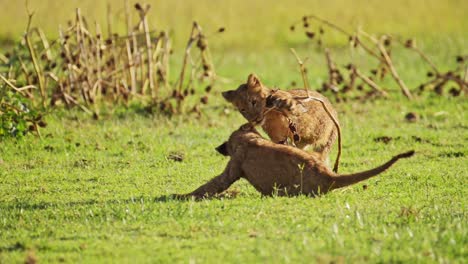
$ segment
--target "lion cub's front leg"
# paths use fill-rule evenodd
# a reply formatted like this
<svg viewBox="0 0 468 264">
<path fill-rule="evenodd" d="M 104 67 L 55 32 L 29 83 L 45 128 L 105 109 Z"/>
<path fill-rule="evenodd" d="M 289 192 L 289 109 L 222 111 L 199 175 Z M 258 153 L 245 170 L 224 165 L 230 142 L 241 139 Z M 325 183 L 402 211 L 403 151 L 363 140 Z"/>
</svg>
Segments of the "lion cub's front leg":
<svg viewBox="0 0 468 264">
<path fill-rule="evenodd" d="M 235 162 L 231 159 L 222 174 L 213 178 L 209 181 L 192 192 L 184 195 L 176 196 L 179 198 L 187 198 L 191 197 L 198 198 L 210 197 L 221 193 L 226 190 L 236 181 L 242 177 L 242 173 L 240 167 L 240 165 Z"/>
</svg>

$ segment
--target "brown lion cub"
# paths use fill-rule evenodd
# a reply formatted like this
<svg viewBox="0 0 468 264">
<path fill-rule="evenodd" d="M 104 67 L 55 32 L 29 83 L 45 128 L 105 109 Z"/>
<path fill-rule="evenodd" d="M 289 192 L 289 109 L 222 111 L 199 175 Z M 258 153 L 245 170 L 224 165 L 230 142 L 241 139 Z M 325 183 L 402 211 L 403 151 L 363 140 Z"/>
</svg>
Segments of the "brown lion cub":
<svg viewBox="0 0 468 264">
<path fill-rule="evenodd" d="M 174 196 L 178 198 L 187 198 L 191 197 L 200 198 L 214 196 L 228 189 L 230 185 L 241 178 L 245 179 L 264 195 L 276 195 L 284 196 L 304 194 L 313 196 L 326 193 L 331 190 L 347 186 L 377 175 L 387 169 L 401 158 L 406 158 L 413 155 L 414 151 L 403 153 L 394 157 L 389 161 L 378 167 L 367 171 L 345 175 L 340 175 L 333 172 L 328 168 L 316 153 L 309 153 L 297 148 L 272 142 L 263 138 L 251 124 L 246 124 L 232 134 L 228 140 L 216 149 L 222 154 L 230 156 L 230 160 L 222 174 L 214 178 L 191 193 Z"/>
<path fill-rule="evenodd" d="M 238 108 L 241 114 L 251 123 L 255 125 L 261 125 L 272 141 L 276 143 L 286 143 L 289 138 L 296 147 L 303 149 L 310 145 L 313 151 L 319 154 L 319 159 L 328 162 L 328 155 L 332 146 L 337 138 L 337 129 L 331 118 L 324 109 L 320 102 L 312 100 L 297 100 L 294 98 L 307 98 L 307 92 L 302 89 L 288 90 L 290 91 L 273 90 L 266 87 L 261 82 L 254 74 L 250 74 L 246 83 L 241 85 L 235 90 L 224 91 L 222 94 L 224 98 Z M 328 100 L 324 96 L 317 92 L 313 91 L 309 91 L 309 95 L 323 100 L 325 104 L 337 121 L 337 114 Z M 334 167 L 337 168 L 337 162 Z"/>
</svg>

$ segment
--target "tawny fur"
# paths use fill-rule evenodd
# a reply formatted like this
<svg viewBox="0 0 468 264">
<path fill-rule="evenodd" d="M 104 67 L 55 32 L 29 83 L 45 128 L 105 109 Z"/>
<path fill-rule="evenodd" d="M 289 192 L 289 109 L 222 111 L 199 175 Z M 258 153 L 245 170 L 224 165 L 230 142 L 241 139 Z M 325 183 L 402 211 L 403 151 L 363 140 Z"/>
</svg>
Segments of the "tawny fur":
<svg viewBox="0 0 468 264">
<path fill-rule="evenodd" d="M 255 75 L 250 74 L 246 83 L 241 85 L 235 90 L 223 92 L 223 97 L 234 105 L 249 122 L 256 125 L 261 124 L 264 130 L 273 142 L 278 143 L 285 143 L 288 139 L 294 143 L 296 147 L 304 149 L 310 145 L 310 150 L 319 154 L 318 158 L 323 161 L 328 161 L 328 156 L 334 143 L 337 138 L 337 130 L 335 125 L 330 117 L 323 108 L 320 102 L 312 100 L 307 100 L 302 103 L 294 98 L 305 98 L 307 94 L 306 90 L 300 89 L 285 91 L 270 89 L 263 85 Z M 336 112 L 327 98 L 315 91 L 309 91 L 309 95 L 323 100 L 333 116 L 338 120 Z M 294 122 L 299 139 L 295 141 L 289 127 L 290 121 Z M 271 105 L 267 107 L 267 100 L 269 100 Z"/>
<path fill-rule="evenodd" d="M 280 196 L 304 194 L 313 196 L 326 193 L 334 189 L 350 185 L 377 175 L 387 169 L 399 159 L 412 156 L 414 151 L 399 154 L 381 166 L 367 171 L 346 175 L 340 175 L 333 172 L 327 167 L 317 154 L 306 152 L 300 149 L 285 145 L 277 144 L 263 138 L 251 124 L 246 124 L 232 134 L 227 142 L 217 148 L 220 153 L 230 156 L 230 160 L 222 174 L 214 178 L 191 193 L 183 195 L 177 195 L 178 199 L 191 197 L 200 198 L 214 196 L 228 189 L 230 185 L 241 178 L 245 178 L 249 182 L 263 195 L 272 195 L 276 194 Z"/>
</svg>

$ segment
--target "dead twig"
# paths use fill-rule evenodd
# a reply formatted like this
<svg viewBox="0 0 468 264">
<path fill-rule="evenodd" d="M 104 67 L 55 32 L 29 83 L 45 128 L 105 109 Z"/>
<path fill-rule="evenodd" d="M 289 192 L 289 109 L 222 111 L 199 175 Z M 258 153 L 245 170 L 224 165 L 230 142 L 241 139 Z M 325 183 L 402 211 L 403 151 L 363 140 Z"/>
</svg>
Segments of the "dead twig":
<svg viewBox="0 0 468 264">
<path fill-rule="evenodd" d="M 291 49 L 292 52 L 295 56 L 298 63 L 300 67 L 302 76 L 303 76 L 304 86 L 306 89 L 307 97 L 296 97 L 293 99 L 300 100 L 312 100 L 319 101 L 324 109 L 328 115 L 332 120 L 337 130 L 338 136 L 338 151 L 337 156 L 333 169 L 334 172 L 338 172 L 339 165 L 339 161 L 341 156 L 342 145 L 341 134 L 341 129 L 339 123 L 328 108 L 323 100 L 319 98 L 310 96 L 309 93 L 307 78 L 304 65 L 302 61 L 294 50 L 295 49 Z"/>
<path fill-rule="evenodd" d="M 300 69 L 301 74 L 304 85 L 304 88 L 307 94 L 308 97 L 309 95 L 309 83 L 306 74 L 306 68 L 304 64 L 307 59 L 309 58 L 307 58 L 303 61 L 300 59 L 295 50 L 296 49 L 290 48 L 291 51 L 295 57 Z"/>
</svg>

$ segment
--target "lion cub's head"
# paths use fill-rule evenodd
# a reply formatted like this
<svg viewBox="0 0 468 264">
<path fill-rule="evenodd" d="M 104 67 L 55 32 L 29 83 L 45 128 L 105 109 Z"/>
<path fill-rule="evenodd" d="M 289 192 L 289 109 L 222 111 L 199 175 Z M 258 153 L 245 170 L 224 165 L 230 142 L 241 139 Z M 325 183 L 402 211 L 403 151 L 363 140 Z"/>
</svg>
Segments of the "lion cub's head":
<svg viewBox="0 0 468 264">
<path fill-rule="evenodd" d="M 263 114 L 267 97 L 269 93 L 269 89 L 263 86 L 258 77 L 253 74 L 249 74 L 248 78 L 246 83 L 239 86 L 236 90 L 232 90 L 226 91 L 222 93 L 223 97 L 229 102 L 236 106 L 242 115 L 250 122 L 256 124 L 260 124 L 264 117 Z"/>
<path fill-rule="evenodd" d="M 246 144 L 251 140 L 261 137 L 259 133 L 252 124 L 248 123 L 243 125 L 237 130 L 233 132 L 229 138 L 230 139 L 214 149 L 219 153 L 225 156 L 231 156 L 235 154 L 238 149 Z"/>
</svg>

